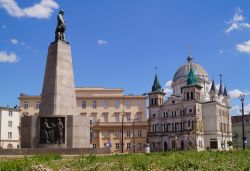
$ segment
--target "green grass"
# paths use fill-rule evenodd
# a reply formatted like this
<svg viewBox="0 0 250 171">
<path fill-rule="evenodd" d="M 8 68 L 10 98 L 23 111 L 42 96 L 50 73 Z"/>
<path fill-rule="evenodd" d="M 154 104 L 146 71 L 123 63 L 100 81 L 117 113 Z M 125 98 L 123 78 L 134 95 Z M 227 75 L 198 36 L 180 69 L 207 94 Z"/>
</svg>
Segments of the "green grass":
<svg viewBox="0 0 250 171">
<path fill-rule="evenodd" d="M 250 150 L 234 150 L 232 151 L 224 152 L 216 151 L 218 152 L 206 151 L 202 152 L 190 151 L 181 151 L 161 153 L 139 154 L 132 154 L 101 156 L 90 155 L 74 157 L 62 157 L 58 155 L 53 154 L 47 155 L 42 155 L 30 157 L 26 157 L 22 159 L 18 159 L 10 160 L 0 161 L 0 171 L 23 170 L 34 170 L 34 165 L 42 165 L 53 170 L 96 170 L 105 171 L 128 170 L 188 170 L 226 170 L 224 171 L 233 170 L 250 170 Z"/>
</svg>

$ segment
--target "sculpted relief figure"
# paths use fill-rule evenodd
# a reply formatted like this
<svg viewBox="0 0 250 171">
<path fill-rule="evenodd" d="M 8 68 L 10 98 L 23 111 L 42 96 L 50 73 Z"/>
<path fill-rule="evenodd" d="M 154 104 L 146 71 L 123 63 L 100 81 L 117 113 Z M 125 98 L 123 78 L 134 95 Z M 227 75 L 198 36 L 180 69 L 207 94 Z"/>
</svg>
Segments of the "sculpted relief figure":
<svg viewBox="0 0 250 171">
<path fill-rule="evenodd" d="M 53 130 L 53 127 L 49 126 L 48 121 L 47 119 L 44 119 L 44 121 L 42 125 L 42 135 L 41 135 L 44 142 L 48 144 L 52 142 L 51 141 L 53 136 L 52 134 L 54 133 L 50 132 Z"/>
<path fill-rule="evenodd" d="M 66 29 L 66 24 L 64 20 L 64 10 L 60 10 L 60 11 L 57 17 L 57 25 L 55 33 L 55 39 L 56 41 L 60 40 L 65 41 L 65 38 L 64 33 Z"/>
<path fill-rule="evenodd" d="M 58 133 L 57 142 L 61 144 L 62 142 L 63 144 L 63 129 L 64 127 L 62 122 L 60 118 L 58 120 L 57 127 Z"/>
</svg>

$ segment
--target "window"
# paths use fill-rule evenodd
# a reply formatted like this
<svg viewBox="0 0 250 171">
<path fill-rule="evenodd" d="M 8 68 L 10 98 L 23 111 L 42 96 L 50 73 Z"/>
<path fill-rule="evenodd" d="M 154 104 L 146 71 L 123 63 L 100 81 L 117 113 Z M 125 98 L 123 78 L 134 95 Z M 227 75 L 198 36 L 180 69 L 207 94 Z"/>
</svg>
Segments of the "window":
<svg viewBox="0 0 250 171">
<path fill-rule="evenodd" d="M 12 127 L 12 121 L 8 121 L 8 127 Z"/>
<path fill-rule="evenodd" d="M 120 149 L 120 145 L 121 144 L 117 143 L 114 145 L 116 146 L 116 150 L 119 150 Z"/>
<path fill-rule="evenodd" d="M 8 132 L 8 139 L 12 139 L 12 132 Z"/>
<path fill-rule="evenodd" d="M 191 93 L 191 100 L 195 99 L 194 98 L 194 95 L 192 91 Z"/>
<path fill-rule="evenodd" d="M 138 143 L 138 149 L 141 150 L 142 148 L 142 143 Z"/>
<path fill-rule="evenodd" d="M 13 146 L 10 142 L 7 146 L 8 149 L 12 149 L 13 147 Z"/>
<path fill-rule="evenodd" d="M 104 121 L 104 122 L 108 122 L 108 113 L 103 113 Z"/>
<path fill-rule="evenodd" d="M 24 101 L 24 109 L 28 109 L 28 101 Z"/>
<path fill-rule="evenodd" d="M 121 134 L 121 131 L 120 130 L 116 130 L 115 132 L 115 136 L 114 134 L 115 138 L 119 138 Z"/>
<path fill-rule="evenodd" d="M 93 109 L 96 109 L 97 107 L 97 101 L 94 100 L 93 103 Z"/>
<path fill-rule="evenodd" d="M 93 144 L 93 149 L 96 149 L 96 144 Z"/>
<path fill-rule="evenodd" d="M 142 107 L 142 101 L 137 101 L 137 106 L 140 110 Z"/>
<path fill-rule="evenodd" d="M 140 129 L 138 132 L 138 137 L 142 137 L 142 131 Z"/>
<path fill-rule="evenodd" d="M 151 116 L 154 118 L 155 118 L 156 114 L 155 113 Z"/>
<path fill-rule="evenodd" d="M 91 119 L 94 124 L 97 120 L 97 114 L 96 113 L 92 113 L 90 119 L 90 121 Z"/>
<path fill-rule="evenodd" d="M 129 109 L 130 109 L 130 104 L 131 106 L 130 101 L 131 100 L 126 100 L 125 103 L 126 108 Z"/>
<path fill-rule="evenodd" d="M 189 100 L 189 93 L 187 93 L 187 100 Z"/>
<path fill-rule="evenodd" d="M 200 139 L 199 142 L 199 147 L 203 147 L 203 143 Z"/>
<path fill-rule="evenodd" d="M 97 138 L 97 132 L 95 131 L 91 131 L 91 138 Z"/>
<path fill-rule="evenodd" d="M 9 117 L 12 117 L 13 115 L 13 111 L 9 111 Z"/>
<path fill-rule="evenodd" d="M 108 109 L 108 100 L 104 100 L 103 103 L 103 107 L 104 109 Z"/>
<path fill-rule="evenodd" d="M 137 113 L 137 114 L 136 118 L 137 116 L 136 120 L 137 122 L 141 122 L 142 120 L 142 114 L 141 113 Z"/>
<path fill-rule="evenodd" d="M 82 109 L 86 109 L 87 106 L 87 102 L 86 101 L 82 101 Z"/>
<path fill-rule="evenodd" d="M 120 114 L 119 113 L 115 113 L 115 121 L 118 122 L 119 122 Z"/>
<path fill-rule="evenodd" d="M 120 102 L 121 101 L 117 100 L 115 102 L 115 108 L 118 109 L 120 108 Z"/>
<path fill-rule="evenodd" d="M 167 118 L 168 116 L 168 112 L 164 112 L 164 118 Z"/>
<path fill-rule="evenodd" d="M 192 109 L 189 109 L 189 113 L 192 113 Z"/>
<path fill-rule="evenodd" d="M 130 138 L 130 131 L 126 131 L 126 137 L 129 138 Z"/>
<path fill-rule="evenodd" d="M 126 117 L 127 122 L 130 122 L 131 120 L 131 115 L 132 114 L 128 113 L 127 112 Z"/>
<path fill-rule="evenodd" d="M 127 143 L 127 149 L 131 149 L 131 144 L 129 143 Z"/>
<path fill-rule="evenodd" d="M 105 138 L 109 138 L 109 132 L 107 131 L 103 131 L 102 133 L 102 137 Z"/>
<path fill-rule="evenodd" d="M 40 101 L 36 101 L 36 109 L 40 109 Z"/>
</svg>

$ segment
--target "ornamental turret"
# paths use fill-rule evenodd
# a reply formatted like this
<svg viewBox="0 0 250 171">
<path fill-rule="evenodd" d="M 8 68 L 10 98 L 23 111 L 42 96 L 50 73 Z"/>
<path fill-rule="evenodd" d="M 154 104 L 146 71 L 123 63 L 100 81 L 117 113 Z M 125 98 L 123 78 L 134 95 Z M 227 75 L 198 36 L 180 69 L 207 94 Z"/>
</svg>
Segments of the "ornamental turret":
<svg viewBox="0 0 250 171">
<path fill-rule="evenodd" d="M 164 93 L 163 89 L 161 89 L 160 81 L 159 81 L 157 73 L 155 73 L 155 76 L 151 92 L 147 95 L 149 95 L 149 107 L 158 107 L 163 103 L 164 99 L 164 97 L 166 93 Z"/>
<path fill-rule="evenodd" d="M 217 97 L 217 90 L 216 89 L 214 79 L 212 82 L 211 88 L 209 92 L 211 102 L 212 101 L 216 101 Z"/>
<path fill-rule="evenodd" d="M 218 95 L 221 96 L 223 96 L 223 92 L 224 94 L 223 90 L 222 77 L 221 73 L 220 75 L 220 83 Z"/>
</svg>

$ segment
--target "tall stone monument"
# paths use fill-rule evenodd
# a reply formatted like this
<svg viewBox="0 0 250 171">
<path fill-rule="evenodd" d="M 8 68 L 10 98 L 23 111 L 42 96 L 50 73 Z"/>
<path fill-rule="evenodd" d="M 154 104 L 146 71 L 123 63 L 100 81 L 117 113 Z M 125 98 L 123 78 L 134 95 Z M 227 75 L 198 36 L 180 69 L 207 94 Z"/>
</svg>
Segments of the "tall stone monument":
<svg viewBox="0 0 250 171">
<path fill-rule="evenodd" d="M 24 148 L 90 148 L 90 123 L 88 118 L 77 113 L 76 99 L 72 61 L 71 48 L 66 40 L 65 41 L 64 33 L 66 29 L 66 25 L 64 19 L 64 12 L 62 9 L 57 16 L 58 23 L 55 33 L 55 41 L 51 43 L 49 47 L 45 72 L 43 87 L 41 98 L 41 102 L 39 114 L 36 116 L 26 116 L 21 119 L 21 146 Z"/>
</svg>

